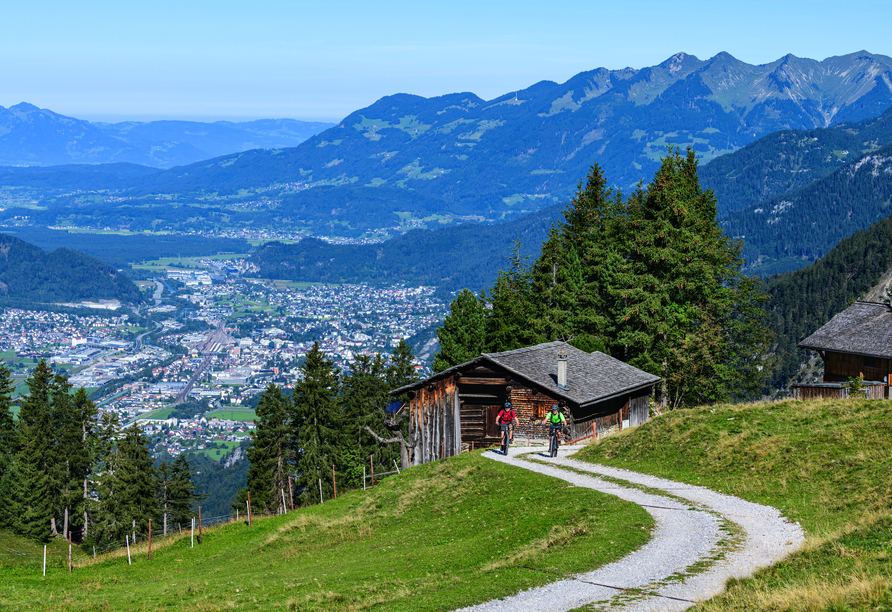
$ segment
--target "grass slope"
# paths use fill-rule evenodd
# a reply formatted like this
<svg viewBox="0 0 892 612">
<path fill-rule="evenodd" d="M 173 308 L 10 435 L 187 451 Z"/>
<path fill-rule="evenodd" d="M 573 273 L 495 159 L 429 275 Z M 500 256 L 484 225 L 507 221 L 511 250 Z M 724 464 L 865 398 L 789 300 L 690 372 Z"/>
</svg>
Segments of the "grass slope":
<svg viewBox="0 0 892 612">
<path fill-rule="evenodd" d="M 59 568 L 42 580 L 38 567 L 0 567 L 0 609 L 7 610 L 327 610 L 447 610 L 511 594 L 521 589 L 550 582 L 567 573 L 589 570 L 620 558 L 647 541 L 653 521 L 642 508 L 605 495 L 487 459 L 477 452 L 414 468 L 390 478 L 369 492 L 355 491 L 334 500 L 278 517 L 256 521 L 251 529 L 242 521 L 208 531 L 203 544 L 191 550 L 185 537 L 154 551 L 150 562 L 141 547 L 131 567 L 122 553 L 76 569 L 71 577 Z"/>
<path fill-rule="evenodd" d="M 892 610 L 892 489 L 888 480 L 892 464 L 892 401 L 845 400 L 837 401 L 768 403 L 701 408 L 673 412 L 619 436 L 606 439 L 576 455 L 583 460 L 619 466 L 709 488 L 776 507 L 805 528 L 810 537 L 805 549 L 750 579 L 732 582 L 726 593 L 696 608 L 703 610 Z"/>
</svg>

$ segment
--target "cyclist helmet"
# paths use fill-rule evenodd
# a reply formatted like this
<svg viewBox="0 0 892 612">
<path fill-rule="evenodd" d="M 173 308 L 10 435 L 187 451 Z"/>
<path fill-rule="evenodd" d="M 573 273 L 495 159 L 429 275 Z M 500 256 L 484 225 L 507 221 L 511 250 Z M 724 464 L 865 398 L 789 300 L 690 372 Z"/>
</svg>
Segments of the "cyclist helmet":
<svg viewBox="0 0 892 612">
<path fill-rule="evenodd" d="M 507 401 L 506 401 L 503 406 L 505 408 L 509 408 L 511 407 L 511 403 Z"/>
<path fill-rule="evenodd" d="M 551 407 L 551 410 L 558 410 L 558 408 L 559 408 L 557 404 L 553 404 Z"/>
</svg>

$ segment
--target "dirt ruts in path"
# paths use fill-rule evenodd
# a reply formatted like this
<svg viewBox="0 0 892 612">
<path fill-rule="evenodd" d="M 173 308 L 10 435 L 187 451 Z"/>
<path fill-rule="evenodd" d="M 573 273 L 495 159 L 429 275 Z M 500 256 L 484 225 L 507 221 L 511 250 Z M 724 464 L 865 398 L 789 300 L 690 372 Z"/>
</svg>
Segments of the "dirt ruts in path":
<svg viewBox="0 0 892 612">
<path fill-rule="evenodd" d="M 803 545 L 804 533 L 799 525 L 782 517 L 778 510 L 698 487 L 629 471 L 569 459 L 567 455 L 578 449 L 565 446 L 557 459 L 547 458 L 532 448 L 514 448 L 507 458 L 496 452 L 487 452 L 486 457 L 564 480 L 572 484 L 597 490 L 640 505 L 655 518 L 655 527 L 651 542 L 620 560 L 593 571 L 465 609 L 483 612 L 531 610 L 561 612 L 592 604 L 601 609 L 620 609 L 624 611 L 683 610 L 722 591 L 727 580 L 750 575 L 758 569 L 771 565 Z M 533 460 L 526 460 L 518 456 L 526 454 Z"/>
</svg>

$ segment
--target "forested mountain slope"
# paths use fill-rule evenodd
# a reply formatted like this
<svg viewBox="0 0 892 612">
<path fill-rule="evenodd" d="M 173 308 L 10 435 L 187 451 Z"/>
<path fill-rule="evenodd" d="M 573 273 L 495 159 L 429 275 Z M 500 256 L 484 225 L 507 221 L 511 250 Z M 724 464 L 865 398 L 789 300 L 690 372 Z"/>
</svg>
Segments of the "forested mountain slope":
<svg viewBox="0 0 892 612">
<path fill-rule="evenodd" d="M 252 272 L 260 277 L 325 282 L 400 282 L 434 285 L 447 292 L 468 287 L 477 291 L 494 282 L 499 269 L 507 268 L 513 240 L 521 240 L 521 254 L 528 256 L 536 253 L 545 239 L 551 224 L 560 219 L 563 206 L 555 205 L 508 222 L 497 224 L 466 224 L 435 230 L 415 230 L 383 243 L 370 245 L 335 245 L 315 239 L 305 239 L 295 244 L 269 243 L 257 249 L 249 260 Z"/>
<path fill-rule="evenodd" d="M 806 186 L 865 154 L 892 143 L 892 106 L 879 116 L 854 123 L 844 123 L 828 128 L 818 128 L 811 130 L 781 130 L 765 136 L 735 152 L 717 158 L 699 168 L 700 182 L 716 193 L 720 217 L 748 206 Z"/>
<path fill-rule="evenodd" d="M 105 263 L 73 250 L 60 248 L 47 253 L 35 246 L 11 236 L 0 234 L 0 300 L 27 300 L 41 302 L 64 302 L 101 299 L 117 299 L 124 302 L 135 303 L 141 300 L 140 291 L 132 281 Z"/>
<path fill-rule="evenodd" d="M 796 383 L 801 364 L 809 358 L 807 352 L 796 348 L 797 343 L 809 335 L 875 286 L 883 274 L 892 267 L 892 218 L 885 218 L 866 229 L 844 239 L 823 258 L 800 270 L 767 278 L 763 282 L 763 288 L 769 297 L 766 307 L 769 325 L 777 337 L 776 354 L 779 366 L 774 372 L 766 391 L 784 388 L 792 381 Z"/>
<path fill-rule="evenodd" d="M 892 144 L 863 156 L 804 188 L 769 199 L 728 215 L 721 220 L 722 227 L 730 236 L 744 239 L 744 255 L 750 273 L 766 274 L 797 269 L 824 256 L 844 238 L 868 227 L 892 213 Z"/>
</svg>

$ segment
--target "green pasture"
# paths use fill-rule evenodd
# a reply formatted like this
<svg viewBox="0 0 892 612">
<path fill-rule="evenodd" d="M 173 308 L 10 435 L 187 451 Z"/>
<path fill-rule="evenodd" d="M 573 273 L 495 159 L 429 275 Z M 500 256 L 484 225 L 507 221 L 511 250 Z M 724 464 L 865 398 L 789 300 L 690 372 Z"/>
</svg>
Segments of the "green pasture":
<svg viewBox="0 0 892 612">
<path fill-rule="evenodd" d="M 504 596 L 619 559 L 648 541 L 653 519 L 641 508 L 610 496 L 490 460 L 476 452 L 405 470 L 366 492 L 360 490 L 276 517 L 255 519 L 252 527 L 244 520 L 205 531 L 203 542 L 191 549 L 188 535 L 156 543 L 149 561 L 145 541 L 131 549 L 132 566 L 123 551 L 84 561 L 71 573 L 55 567 L 44 579 L 34 564 L 0 568 L 0 609 L 74 611 L 101 610 L 304 610 L 333 611 L 374 610 L 387 612 L 449 610 Z"/>
<path fill-rule="evenodd" d="M 732 580 L 726 592 L 694 610 L 892 610 L 892 484 L 892 402 L 871 400 L 824 400 L 713 406 L 672 412 L 618 436 L 607 438 L 575 455 L 579 459 L 621 467 L 699 485 L 780 509 L 788 519 L 799 522 L 809 535 L 805 549 L 745 580 Z"/>
</svg>

